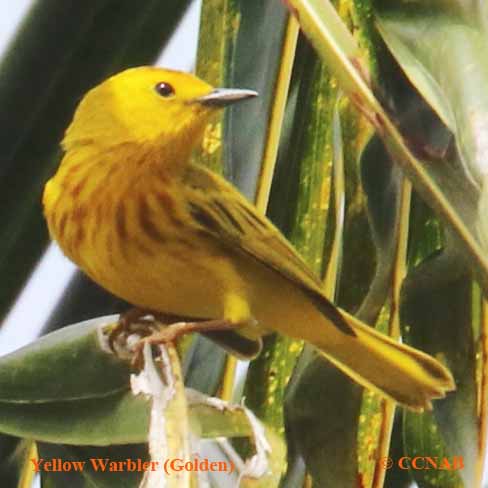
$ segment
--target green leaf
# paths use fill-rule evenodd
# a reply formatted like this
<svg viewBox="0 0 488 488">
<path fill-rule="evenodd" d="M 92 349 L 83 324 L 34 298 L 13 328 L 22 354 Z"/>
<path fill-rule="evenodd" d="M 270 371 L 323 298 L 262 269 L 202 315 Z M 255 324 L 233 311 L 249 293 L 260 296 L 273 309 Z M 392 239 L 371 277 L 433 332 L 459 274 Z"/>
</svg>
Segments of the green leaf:
<svg viewBox="0 0 488 488">
<path fill-rule="evenodd" d="M 401 469 L 398 465 L 398 461 L 404 454 L 403 429 L 403 410 L 397 410 L 397 414 L 394 420 L 393 430 L 392 432 L 390 450 L 388 454 L 391 459 L 394 460 L 392 467 L 385 472 L 384 488 L 411 488 L 412 482 L 409 470 Z"/>
<path fill-rule="evenodd" d="M 397 163 L 401 164 L 415 188 L 440 214 L 456 233 L 471 262 L 472 268 L 476 273 L 484 288 L 488 290 L 488 261 L 485 254 L 482 250 L 476 233 L 466 216 L 463 206 L 455 205 L 450 199 L 454 193 L 446 191 L 446 176 L 439 182 L 436 177 L 445 168 L 419 161 L 409 149 L 394 123 L 386 113 L 374 95 L 367 72 L 357 56 L 357 48 L 354 39 L 341 21 L 333 8 L 328 1 L 322 2 L 315 0 L 289 0 L 288 2 L 314 46 L 336 76 L 342 88 L 354 101 L 357 106 L 378 131 Z M 448 188 L 456 188 L 458 194 L 466 195 L 460 191 L 459 185 L 468 196 L 472 196 L 473 192 L 468 181 L 451 180 Z M 458 169 L 456 165 L 452 172 Z"/>
<path fill-rule="evenodd" d="M 228 65 L 229 75 L 228 81 L 231 86 L 252 88 L 259 92 L 259 97 L 251 103 L 233 106 L 227 113 L 226 125 L 228 150 L 225 155 L 226 174 L 233 183 L 253 201 L 256 197 L 258 178 L 260 174 L 270 136 L 270 124 L 274 110 L 279 98 L 282 94 L 277 91 L 281 89 L 278 80 L 282 67 L 290 53 L 285 52 L 288 14 L 286 10 L 280 2 L 265 2 L 254 0 L 239 1 L 239 24 Z M 273 29 L 269 28 L 269 20 L 272 19 Z M 291 49 L 291 59 L 295 49 Z M 239 132 L 232 129 L 238 126 Z"/>
<path fill-rule="evenodd" d="M 185 377 L 185 384 L 188 388 L 192 388 L 211 396 L 216 394 L 220 385 L 225 362 L 226 354 L 224 349 L 202 336 L 198 335 L 193 339 L 191 347 L 185 355 L 182 365 Z M 212 358 L 212 367 L 208 368 L 209 358 Z"/>
<path fill-rule="evenodd" d="M 467 273 L 462 261 L 451 253 L 444 251 L 427 260 L 409 273 L 403 285 L 401 311 L 406 341 L 443 360 L 453 373 L 457 388 L 456 392 L 449 395 L 446 399 L 434 403 L 434 413 L 415 414 L 411 412 L 405 413 L 405 447 L 407 456 L 416 456 L 463 457 L 464 466 L 463 470 L 441 473 L 413 471 L 415 478 L 421 480 L 440 476 L 439 486 L 459 486 L 459 475 L 463 479 L 466 487 L 475 486 L 477 450 L 478 426 L 477 409 L 477 387 L 475 375 L 476 366 L 472 322 L 472 289 L 471 276 Z"/>
<path fill-rule="evenodd" d="M 425 67 L 420 61 L 404 44 L 399 37 L 395 35 L 394 30 L 389 28 L 388 21 L 382 23 L 381 18 L 378 23 L 378 27 L 383 37 L 389 48 L 399 62 L 402 68 L 415 86 L 437 113 L 443 122 L 453 131 L 455 127 L 455 123 L 451 108 L 440 87 L 436 81 Z"/>
<path fill-rule="evenodd" d="M 306 347 L 298 363 L 287 390 L 285 405 L 287 435 L 291 452 L 303 458 L 316 486 L 329 486 L 332 479 L 335 486 L 355 486 L 358 470 L 357 448 L 358 420 L 361 404 L 362 388 L 352 382 L 333 366 L 327 363 L 310 348 Z"/>
<path fill-rule="evenodd" d="M 23 461 L 21 457 L 21 453 L 25 452 L 25 445 L 15 437 L 7 436 L 2 434 L 0 438 L 0 455 L 2 460 L 0 464 L 0 478 L 5 486 L 18 486 L 22 472 L 23 465 Z"/>
<path fill-rule="evenodd" d="M 459 488 L 465 486 L 473 486 L 473 484 L 463 484 L 461 477 L 465 470 L 461 455 L 452 454 L 451 450 L 447 449 L 442 439 L 438 434 L 437 426 L 435 421 L 430 413 L 419 414 L 407 413 L 405 417 L 405 430 L 404 437 L 406 454 L 411 460 L 417 456 L 421 458 L 429 456 L 434 462 L 434 466 L 430 465 L 428 461 L 423 459 L 418 461 L 418 467 L 424 467 L 425 466 L 431 469 L 412 469 L 411 474 L 421 488 L 426 488 L 438 486 L 445 488 Z M 443 469 L 432 469 L 436 466 L 441 466 Z"/>
<path fill-rule="evenodd" d="M 29 345 L 0 359 L 0 402 L 14 403 L 47 402 L 97 398 L 106 396 L 128 388 L 130 369 L 128 363 L 103 350 L 100 345 L 97 329 L 100 325 L 115 323 L 118 316 L 108 316 L 83 322 L 61 329 L 43 337 Z"/>
<path fill-rule="evenodd" d="M 132 393 L 120 392 L 101 398 L 60 402 L 25 403 L 20 404 L 0 402 L 0 432 L 25 438 L 31 438 L 47 442 L 80 445 L 105 445 L 146 442 L 147 438 L 149 403 L 141 397 L 134 397 Z"/>
<path fill-rule="evenodd" d="M 67 471 L 41 472 L 42 486 L 53 487 L 68 486 L 72 488 L 91 486 L 99 488 L 137 488 L 144 473 L 140 471 L 128 469 L 117 471 L 109 471 L 109 462 L 126 462 L 131 459 L 137 467 L 137 460 L 141 459 L 142 463 L 148 460 L 149 456 L 145 445 L 137 445 L 113 446 L 105 447 L 57 445 L 46 443 L 38 443 L 39 458 L 49 462 L 54 459 L 64 462 L 85 463 L 81 472 L 73 470 Z M 106 471 L 93 469 L 94 464 L 98 467 L 103 465 L 97 460 L 108 461 Z"/>
<path fill-rule="evenodd" d="M 384 13 L 379 24 L 385 39 L 407 75 L 454 133 L 466 176 L 476 185 L 482 185 L 487 151 L 484 143 L 483 134 L 488 126 L 486 119 L 486 111 L 488 107 L 488 96 L 483 88 L 488 81 L 488 66 L 483 55 L 488 45 L 486 34 L 456 17 L 450 17 L 440 10 L 426 15 L 403 16 L 399 18 Z M 424 90 L 424 78 L 429 79 L 437 96 L 434 102 L 428 90 Z M 419 66 L 418 71 L 422 70 L 423 76 L 412 70 L 411 65 Z"/>
<path fill-rule="evenodd" d="M 374 277 L 367 294 L 358 311 L 358 316 L 366 323 L 375 323 L 388 295 L 391 285 L 392 274 L 396 250 L 397 227 L 399 215 L 399 200 L 402 177 L 400 168 L 394 164 L 380 138 L 376 134 L 370 140 L 361 154 L 361 183 L 367 202 L 367 206 L 372 235 L 376 250 L 376 268 Z"/>
<path fill-rule="evenodd" d="M 80 445 L 104 445 L 146 442 L 150 404 L 143 396 L 135 396 L 130 392 L 128 363 L 101 348 L 97 329 L 103 324 L 115 323 L 117 316 L 107 316 L 69 326 L 42 337 L 34 343 L 0 359 L 0 431 L 17 436 L 58 443 Z M 242 410 L 221 410 L 197 403 L 190 406 L 190 419 L 194 429 L 203 437 L 238 436 L 248 436 L 251 432 L 248 419 Z"/>
</svg>

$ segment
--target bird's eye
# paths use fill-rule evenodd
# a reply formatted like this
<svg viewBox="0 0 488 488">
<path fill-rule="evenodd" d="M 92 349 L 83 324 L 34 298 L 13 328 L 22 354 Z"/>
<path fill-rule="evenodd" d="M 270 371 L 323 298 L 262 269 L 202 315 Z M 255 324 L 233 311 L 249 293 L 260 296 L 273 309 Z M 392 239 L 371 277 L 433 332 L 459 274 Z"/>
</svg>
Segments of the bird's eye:
<svg viewBox="0 0 488 488">
<path fill-rule="evenodd" d="M 173 96 L 175 93 L 173 86 L 168 83 L 164 82 L 160 82 L 155 85 L 155 89 L 158 94 L 163 97 L 167 98 Z"/>
</svg>

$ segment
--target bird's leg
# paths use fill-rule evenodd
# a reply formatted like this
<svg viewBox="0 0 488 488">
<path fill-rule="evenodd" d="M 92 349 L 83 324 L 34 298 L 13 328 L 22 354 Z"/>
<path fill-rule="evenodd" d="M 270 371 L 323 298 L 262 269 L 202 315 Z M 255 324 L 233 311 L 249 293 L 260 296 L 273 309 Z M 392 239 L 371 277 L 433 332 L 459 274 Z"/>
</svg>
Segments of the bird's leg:
<svg viewBox="0 0 488 488">
<path fill-rule="evenodd" d="M 171 324 L 183 322 L 195 322 L 195 318 L 164 313 L 143 308 L 133 307 L 120 315 L 117 323 L 110 332 L 108 338 L 109 345 L 112 351 L 115 351 L 114 344 L 122 335 L 126 337 L 132 334 L 137 334 L 144 337 L 153 334 L 157 328 L 155 321 L 164 324 Z M 150 316 L 154 318 L 145 319 L 144 316 Z M 201 319 L 205 321 L 208 319 Z"/>
<path fill-rule="evenodd" d="M 236 323 L 223 319 L 217 319 L 215 320 L 209 320 L 182 322 L 175 322 L 164 327 L 141 339 L 135 347 L 135 352 L 133 361 L 133 365 L 139 364 L 143 348 L 145 343 L 149 343 L 150 345 L 174 343 L 182 336 L 190 333 L 231 330 L 242 327 L 242 323 Z"/>
<path fill-rule="evenodd" d="M 180 337 L 189 333 L 229 330 L 235 329 L 243 325 L 238 323 L 233 323 L 227 320 L 221 319 L 219 320 L 198 321 L 186 322 L 181 322 L 173 323 L 165 327 L 142 339 L 142 341 L 150 343 L 151 345 L 158 344 L 162 344 L 170 342 L 174 342 Z"/>
</svg>

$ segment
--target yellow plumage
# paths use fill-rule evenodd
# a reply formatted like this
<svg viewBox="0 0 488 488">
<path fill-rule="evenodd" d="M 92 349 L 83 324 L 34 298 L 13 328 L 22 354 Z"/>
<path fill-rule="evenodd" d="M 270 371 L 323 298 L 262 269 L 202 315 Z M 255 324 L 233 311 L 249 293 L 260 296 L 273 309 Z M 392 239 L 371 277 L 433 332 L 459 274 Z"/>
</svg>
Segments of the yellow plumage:
<svg viewBox="0 0 488 488">
<path fill-rule="evenodd" d="M 412 348 L 397 343 L 373 330 L 330 303 L 322 293 L 320 283 L 277 229 L 226 181 L 202 167 L 190 162 L 191 152 L 200 141 L 209 118 L 218 107 L 251 96 L 250 92 L 218 91 L 192 75 L 144 66 L 125 71 L 109 79 L 88 93 L 80 104 L 63 142 L 65 154 L 57 174 L 47 183 L 44 194 L 45 213 L 51 234 L 66 254 L 97 282 L 112 293 L 141 308 L 197 319 L 224 319 L 239 325 L 238 334 L 258 344 L 262 335 L 274 330 L 310 342 L 339 368 L 361 384 L 374 389 L 414 409 L 429 407 L 431 398 L 441 397 L 455 387 L 450 372 L 434 359 Z M 239 353 L 245 353 L 235 340 L 229 347 Z"/>
</svg>

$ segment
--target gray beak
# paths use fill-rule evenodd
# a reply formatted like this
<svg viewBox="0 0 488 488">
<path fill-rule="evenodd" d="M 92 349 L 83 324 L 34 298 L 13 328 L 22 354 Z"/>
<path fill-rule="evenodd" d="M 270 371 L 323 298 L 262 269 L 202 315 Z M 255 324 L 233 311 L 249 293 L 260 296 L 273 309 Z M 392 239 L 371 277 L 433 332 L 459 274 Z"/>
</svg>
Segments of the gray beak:
<svg viewBox="0 0 488 488">
<path fill-rule="evenodd" d="M 243 100 L 256 97 L 258 94 L 256 91 L 244 89 L 231 89 L 219 88 L 213 90 L 207 95 L 194 99 L 194 102 L 197 102 L 207 106 L 216 107 L 224 107 Z"/>
</svg>

